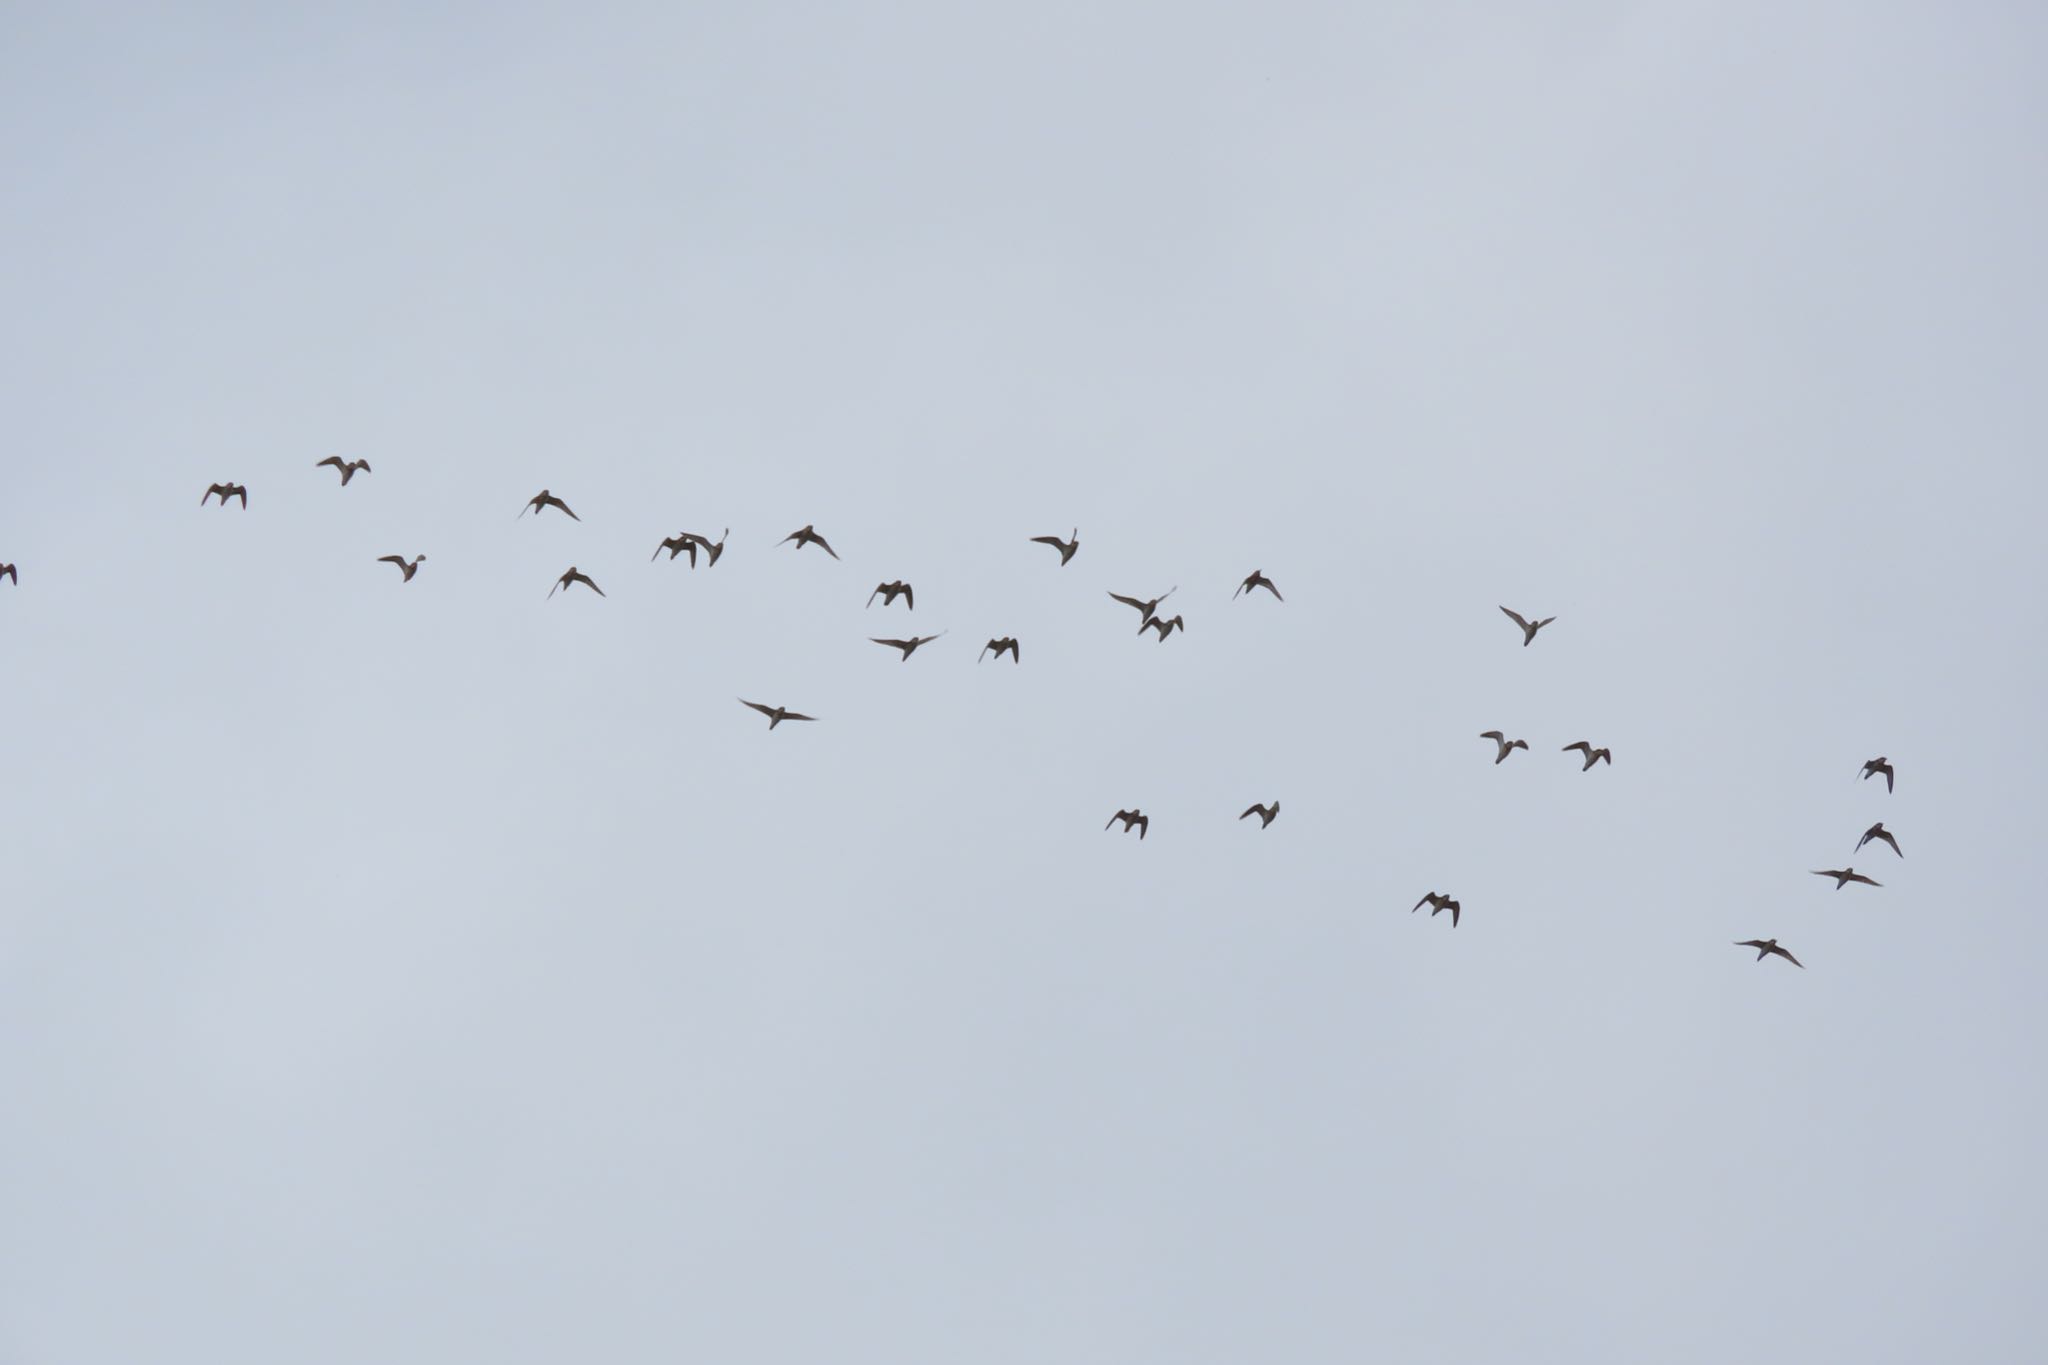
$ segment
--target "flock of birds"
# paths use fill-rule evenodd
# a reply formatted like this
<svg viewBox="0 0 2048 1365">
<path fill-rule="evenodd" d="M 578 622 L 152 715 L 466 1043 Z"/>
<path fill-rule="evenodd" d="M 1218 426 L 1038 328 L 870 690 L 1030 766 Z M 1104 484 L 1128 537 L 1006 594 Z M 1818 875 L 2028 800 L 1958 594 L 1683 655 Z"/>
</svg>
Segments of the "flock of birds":
<svg viewBox="0 0 2048 1365">
<path fill-rule="evenodd" d="M 686 530 L 660 540 L 649 562 L 667 550 L 670 562 L 686 554 L 694 571 L 701 551 L 707 568 L 718 564 L 731 532 L 727 527 L 716 541 Z M 1112 592 L 1107 595 L 1141 614 L 1138 635 L 1153 629 L 1162 645 L 1174 631 L 1187 629 L 1180 614 L 1162 619 L 1158 608 L 1178 590 L 1177 586 L 1148 600 Z M 901 598 L 907 610 L 915 610 L 915 590 L 909 582 L 900 579 L 877 584 L 866 603 L 870 608 L 879 596 L 885 609 Z M 224 509 L 232 499 L 246 512 L 249 490 L 238 482 L 210 483 L 200 505 L 216 500 Z M 566 501 L 544 488 L 520 508 L 519 518 L 531 511 L 539 516 L 552 507 L 576 522 L 581 520 Z M 741 704 L 767 717 L 770 732 L 785 721 L 812 722 L 818 717 L 738 697 Z M 1604 761 L 1612 768 L 1612 751 L 1583 739 L 1563 746 L 1561 752 L 1581 754 L 1583 773 Z M 902 662 L 949 632 L 905 638 L 868 637 L 875 643 L 899 650 Z M 1141 842 L 1149 831 L 1150 819 L 1141 809 L 1118 809 L 1103 826 L 1106 831 L 1121 821 L 1125 835 L 1135 829 Z M 1445 893 L 1430 890 L 1410 910 L 1431 906 L 1431 918 L 1448 909 L 1454 929 L 1460 920 L 1461 902 Z M 313 466 L 335 468 L 345 488 L 358 473 L 372 473 L 368 460 L 328 456 Z M 1077 527 L 1065 539 L 1052 534 L 1028 538 L 1058 551 L 1060 568 L 1070 563 L 1080 547 Z M 1502 605 L 1499 609 L 1521 630 L 1525 649 L 1557 618 L 1530 619 Z M 836 561 L 841 557 L 812 524 L 805 524 L 777 544 L 816 545 Z M 581 584 L 602 598 L 604 589 L 573 564 L 557 578 L 547 597 Z M 1774 938 L 1738 941 L 1735 946 L 1756 948 L 1758 962 L 1774 954 L 1803 969 L 1804 964 Z M 1495 766 L 1505 762 L 1516 749 L 1529 750 L 1528 742 L 1495 729 L 1479 734 L 1496 745 Z M 1240 583 L 1232 599 L 1265 589 L 1277 603 L 1285 601 L 1274 581 L 1256 569 Z M 1022 663 L 1019 640 L 1008 636 L 988 639 L 978 658 L 1010 656 L 1013 663 Z M 1877 880 L 1848 867 L 1813 871 L 1813 875 L 1832 878 L 1838 891 L 1851 883 L 1879 887 Z M 1881 841 L 1903 858 L 1897 838 L 1879 820 L 1863 833 L 1854 850 Z M 1864 763 L 1859 780 L 1883 775 L 1888 794 L 1895 789 L 1896 771 L 1885 756 Z M 410 583 L 428 556 L 421 552 L 409 560 L 398 554 L 380 556 L 377 562 L 392 563 L 402 572 L 401 583 Z M 1260 816 L 1260 829 L 1269 828 L 1281 812 L 1279 800 L 1251 805 L 1237 819 Z M 0 575 L 19 587 L 16 564 L 0 562 Z"/>
</svg>

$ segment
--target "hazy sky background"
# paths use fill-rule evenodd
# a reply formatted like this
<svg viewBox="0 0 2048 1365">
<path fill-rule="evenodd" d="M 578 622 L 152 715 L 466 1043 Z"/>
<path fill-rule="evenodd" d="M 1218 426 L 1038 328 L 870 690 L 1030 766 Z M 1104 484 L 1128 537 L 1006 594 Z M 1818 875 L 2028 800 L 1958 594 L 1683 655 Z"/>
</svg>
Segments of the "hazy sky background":
<svg viewBox="0 0 2048 1365">
<path fill-rule="evenodd" d="M 389 1362 L 2027 1361 L 2048 1340 L 2041 841 L 2048 314 L 2048 18 L 2023 6 L 1249 6 L 903 5 L 579 9 L 12 8 L 0 22 L 0 452 L 0 651 L 9 693 L 0 756 L 0 1362 Z M 1107 596 L 1176 586 L 1187 633 L 1158 644 Z M 716 569 L 647 561 L 662 536 L 731 526 Z M 864 637 L 951 629 L 906 664 Z M 1886 884 L 1837 892 L 1807 871 L 1853 863 Z M 917 585 L 916 613 L 861 603 L 896 576 Z M 771 732 L 735 695 L 821 716 Z M 1528 650 L 1497 605 L 1559 618 Z M 1407 911 L 1429 889 L 1461 897 L 1463 924 Z M 583 517 L 514 518 L 547 485 Z M 844 560 L 775 545 L 813 521 Z M 224 479 L 249 485 L 249 511 L 197 506 Z M 973 661 L 995 634 L 1023 640 L 1022 666 Z M 1152 815 L 1147 840 L 1101 831 L 1127 805 Z M 1559 746 L 1584 737 L 1615 754 L 1589 775 Z M 609 594 L 544 594 L 572 562 Z M 1896 795 L 1855 775 L 1880 752 L 1898 765 Z M 1730 946 L 1776 935 L 1808 970 Z M 1254 567 L 1288 599 L 1229 600 Z M 1908 855 L 1852 844 L 1882 817 Z M 1027 538 L 1080 528 L 1073 564 Z M 1480 730 L 1531 741 L 1498 768 Z M 412 584 L 376 556 L 426 552 Z M 340 489 L 327 453 L 374 465 Z"/>
</svg>

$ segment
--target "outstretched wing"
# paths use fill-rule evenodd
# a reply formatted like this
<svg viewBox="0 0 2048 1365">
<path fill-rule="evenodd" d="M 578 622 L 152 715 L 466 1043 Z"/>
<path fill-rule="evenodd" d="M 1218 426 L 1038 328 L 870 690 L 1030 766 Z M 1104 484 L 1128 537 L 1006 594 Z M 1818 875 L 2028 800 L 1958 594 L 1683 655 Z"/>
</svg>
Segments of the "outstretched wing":
<svg viewBox="0 0 2048 1365">
<path fill-rule="evenodd" d="M 814 533 L 811 539 L 836 560 L 840 558 L 833 549 L 825 538 Z"/>
<path fill-rule="evenodd" d="M 1501 605 L 1500 610 L 1526 632 L 1530 628 L 1527 620 L 1518 613 Z"/>
<path fill-rule="evenodd" d="M 332 466 L 341 469 L 345 467 L 344 461 L 338 456 L 332 455 L 316 462 L 315 468 L 328 466 Z"/>
<path fill-rule="evenodd" d="M 871 607 L 876 596 L 880 595 L 885 585 L 879 585 L 871 594 L 865 605 Z"/>
<path fill-rule="evenodd" d="M 1278 600 L 1284 602 L 1284 598 L 1278 591 L 1276 586 L 1269 580 L 1263 580 L 1261 584 Z"/>
<path fill-rule="evenodd" d="M 1586 752 L 1590 757 L 1591 749 L 1589 741 L 1579 741 L 1565 746 L 1561 751 L 1568 752 L 1576 750 Z"/>
<path fill-rule="evenodd" d="M 404 568 L 407 562 L 401 555 L 393 555 L 379 557 L 377 562 L 389 562 Z"/>
<path fill-rule="evenodd" d="M 1505 737 L 1503 732 L 1496 730 L 1483 732 L 1478 737 L 1490 739 L 1500 743 L 1505 741 Z"/>
<path fill-rule="evenodd" d="M 1794 965 L 1803 969 L 1803 965 L 1793 954 L 1781 947 L 1773 946 L 1768 951 L 1783 957 Z"/>
<path fill-rule="evenodd" d="M 784 711 L 781 719 L 793 721 L 813 721 L 817 718 L 804 714 Z"/>
<path fill-rule="evenodd" d="M 1033 543 L 1039 543 L 1062 549 L 1064 548 L 1063 542 L 1057 536 L 1045 535 L 1030 538 Z"/>
<path fill-rule="evenodd" d="M 1114 600 L 1139 610 L 1149 617 L 1150 613 L 1146 602 L 1127 596 L 1111 592 L 1107 594 Z"/>
<path fill-rule="evenodd" d="M 580 521 L 580 519 L 566 503 L 559 499 L 554 499 L 555 504 L 563 511 L 573 519 Z"/>
<path fill-rule="evenodd" d="M 775 713 L 775 708 L 759 703 L 749 701 L 743 698 L 737 698 L 744 705 L 761 713 L 772 717 Z"/>
<path fill-rule="evenodd" d="M 247 491 L 245 486 L 236 485 L 231 491 L 233 496 L 239 499 L 244 510 L 246 510 L 248 503 Z M 227 500 L 223 496 L 223 503 Z"/>
</svg>

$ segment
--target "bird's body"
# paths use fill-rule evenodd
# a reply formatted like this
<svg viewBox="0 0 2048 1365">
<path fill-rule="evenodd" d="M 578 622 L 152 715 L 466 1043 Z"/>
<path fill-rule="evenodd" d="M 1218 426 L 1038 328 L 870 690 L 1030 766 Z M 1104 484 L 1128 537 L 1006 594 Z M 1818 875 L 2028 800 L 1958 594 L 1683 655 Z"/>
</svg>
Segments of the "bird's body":
<svg viewBox="0 0 2048 1365">
<path fill-rule="evenodd" d="M 528 509 L 534 510 L 537 516 L 549 506 L 558 508 L 573 519 L 580 521 L 580 517 L 561 499 L 553 495 L 550 490 L 544 488 L 523 507 L 520 516 Z"/>
<path fill-rule="evenodd" d="M 1160 643 L 1164 643 L 1168 635 L 1177 629 L 1185 633 L 1184 621 L 1178 613 L 1174 618 L 1166 619 L 1155 617 L 1148 618 L 1141 626 L 1138 633 L 1142 634 L 1146 629 L 1154 629 L 1158 631 Z"/>
<path fill-rule="evenodd" d="M 243 510 L 247 510 L 248 500 L 246 487 L 237 483 L 215 483 L 210 485 L 206 492 L 202 497 L 202 507 L 212 497 L 218 496 L 222 507 L 226 506 L 230 497 L 239 499 Z"/>
<path fill-rule="evenodd" d="M 1032 542 L 1049 545 L 1060 551 L 1062 568 L 1067 564 L 1078 550 L 1078 528 L 1074 528 L 1068 540 L 1064 541 L 1055 536 L 1050 535 L 1031 537 Z"/>
<path fill-rule="evenodd" d="M 1149 827 L 1149 818 L 1137 809 L 1117 811 L 1104 826 L 1105 831 L 1118 821 L 1122 821 L 1124 825 L 1123 832 L 1127 834 L 1135 826 L 1138 830 L 1141 841 L 1145 838 Z"/>
<path fill-rule="evenodd" d="M 1262 820 L 1261 829 L 1268 827 L 1276 819 L 1280 809 L 1280 803 L 1276 799 L 1268 805 L 1254 804 L 1243 812 L 1239 817 L 1241 821 L 1254 814 L 1258 814 Z"/>
<path fill-rule="evenodd" d="M 1531 644 L 1538 631 L 1554 621 L 1556 617 L 1544 618 L 1533 623 L 1516 612 L 1501 605 L 1500 610 L 1518 625 L 1524 633 L 1524 648 Z"/>
<path fill-rule="evenodd" d="M 885 608 L 891 605 L 898 595 L 904 597 L 909 609 L 914 610 L 914 592 L 912 586 L 904 581 L 897 581 L 879 584 L 871 594 L 866 605 L 871 606 L 877 594 L 882 596 Z"/>
<path fill-rule="evenodd" d="M 799 550 L 807 544 L 816 544 L 837 561 L 839 557 L 824 537 L 816 533 L 812 525 L 808 524 L 799 530 L 783 538 L 782 544 L 794 540 Z"/>
<path fill-rule="evenodd" d="M 1425 904 L 1432 906 L 1432 917 L 1444 910 L 1448 909 L 1452 915 L 1453 928 L 1457 927 L 1461 909 L 1461 903 L 1445 894 L 1433 892 L 1428 893 L 1411 908 L 1411 914 Z"/>
<path fill-rule="evenodd" d="M 901 651 L 901 660 L 905 663 L 918 647 L 931 642 L 947 632 L 943 631 L 937 635 L 925 637 L 914 637 L 907 640 L 869 637 L 873 642 L 896 648 Z"/>
<path fill-rule="evenodd" d="M 1863 835 L 1856 846 L 1856 851 L 1874 839 L 1882 841 L 1892 847 L 1896 855 L 1903 857 L 1902 851 L 1892 833 L 1886 830 L 1881 820 L 1869 828 Z"/>
<path fill-rule="evenodd" d="M 339 471 L 341 478 L 341 486 L 346 487 L 357 472 L 373 472 L 367 460 L 361 459 L 345 462 L 338 456 L 330 456 L 316 463 L 315 468 L 330 466 L 334 467 Z"/>
<path fill-rule="evenodd" d="M 1881 884 L 1849 867 L 1837 870 L 1817 870 L 1811 874 L 1830 877 L 1836 880 L 1835 889 L 1839 891 L 1848 883 L 1853 882 L 1879 887 Z"/>
<path fill-rule="evenodd" d="M 380 557 L 378 562 L 388 562 L 397 565 L 403 574 L 402 583 L 409 583 L 426 556 L 422 554 L 417 555 L 409 564 L 401 555 L 394 554 Z"/>
<path fill-rule="evenodd" d="M 1734 946 L 1753 947 L 1759 949 L 1756 961 L 1761 961 L 1768 955 L 1774 954 L 1782 957 L 1803 970 L 1803 964 L 1791 953 L 1778 945 L 1777 941 L 1774 939 L 1738 941 Z"/>
<path fill-rule="evenodd" d="M 691 568 L 695 569 L 698 544 L 696 538 L 685 532 L 674 537 L 664 538 L 650 558 L 650 562 L 658 558 L 662 550 L 667 549 L 670 553 L 671 563 L 680 554 L 687 552 L 691 561 Z"/>
<path fill-rule="evenodd" d="M 1498 748 L 1497 758 L 1493 761 L 1497 765 L 1504 761 L 1515 748 L 1527 749 L 1529 747 L 1525 740 L 1517 739 L 1511 741 L 1506 738 L 1503 732 L 1495 730 L 1482 733 L 1479 737 L 1494 740 Z"/>
<path fill-rule="evenodd" d="M 784 720 L 801 721 L 815 721 L 815 717 L 791 711 L 781 706 L 769 706 L 739 698 L 744 705 L 769 717 L 769 726 L 770 732 Z"/>
<path fill-rule="evenodd" d="M 551 598 L 557 590 L 566 590 L 574 584 L 580 582 L 602 597 L 604 593 L 593 580 L 573 565 L 562 574 L 548 595 Z"/>
<path fill-rule="evenodd" d="M 1264 576 L 1262 571 L 1256 570 L 1243 581 L 1233 596 L 1234 600 L 1239 594 L 1248 593 L 1262 586 L 1278 600 L 1284 601 L 1273 582 Z"/>
<path fill-rule="evenodd" d="M 999 661 L 1005 651 L 1011 653 L 1013 664 L 1021 662 L 1018 640 L 1013 637 L 990 639 L 976 662 L 980 662 L 992 649 Z"/>
<path fill-rule="evenodd" d="M 1895 779 L 1895 771 L 1884 756 L 1880 756 L 1865 763 L 1861 771 L 1861 778 L 1865 780 L 1874 775 L 1881 774 L 1886 778 L 1888 794 L 1894 789 Z"/>
<path fill-rule="evenodd" d="M 1588 741 L 1583 740 L 1563 747 L 1563 752 L 1582 751 L 1584 758 L 1583 771 L 1589 771 L 1596 762 L 1605 761 L 1611 766 L 1611 752 L 1606 748 L 1593 748 Z"/>
</svg>

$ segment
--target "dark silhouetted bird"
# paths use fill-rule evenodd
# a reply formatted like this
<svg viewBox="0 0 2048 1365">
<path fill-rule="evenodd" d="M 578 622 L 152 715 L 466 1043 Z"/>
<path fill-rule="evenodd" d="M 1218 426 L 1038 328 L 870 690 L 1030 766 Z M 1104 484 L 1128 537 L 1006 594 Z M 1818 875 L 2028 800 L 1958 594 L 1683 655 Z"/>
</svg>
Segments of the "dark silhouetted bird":
<svg viewBox="0 0 2048 1365">
<path fill-rule="evenodd" d="M 714 543 L 702 536 L 687 532 L 683 534 L 705 550 L 708 556 L 706 567 L 715 567 L 724 550 L 726 538 L 730 536 L 728 527 L 721 534 L 720 540 Z"/>
<path fill-rule="evenodd" d="M 1856 846 L 1856 852 L 1873 839 L 1882 841 L 1892 847 L 1896 855 L 1903 857 L 1902 851 L 1892 833 L 1886 830 L 1881 821 L 1872 825 L 1863 835 Z"/>
<path fill-rule="evenodd" d="M 1184 619 L 1179 614 L 1169 619 L 1151 617 L 1142 624 L 1138 633 L 1142 634 L 1146 629 L 1154 629 L 1158 631 L 1160 643 L 1164 643 L 1167 638 L 1176 628 L 1184 633 Z"/>
<path fill-rule="evenodd" d="M 531 509 L 538 515 L 549 506 L 556 507 L 573 519 L 580 521 L 580 517 L 561 499 L 551 494 L 550 490 L 544 488 L 525 505 L 519 515 L 523 516 L 525 511 Z"/>
<path fill-rule="evenodd" d="M 799 550 L 806 544 L 817 544 L 836 560 L 840 558 L 826 540 L 816 533 L 812 525 L 807 525 L 785 537 L 781 543 L 785 543 L 794 540 Z"/>
<path fill-rule="evenodd" d="M 999 661 L 1005 651 L 1009 652 L 1013 659 L 1013 664 L 1021 662 L 1018 640 L 1013 637 L 1004 637 L 989 640 L 977 660 L 979 663 L 992 649 Z"/>
<path fill-rule="evenodd" d="M 1512 620 L 1524 631 L 1524 647 L 1531 643 L 1540 629 L 1555 621 L 1555 617 L 1546 618 L 1532 623 L 1518 613 L 1501 605 L 1500 610 Z"/>
<path fill-rule="evenodd" d="M 914 593 L 911 585 L 904 581 L 899 580 L 892 582 L 879 584 L 868 600 L 867 605 L 871 606 L 876 595 L 883 596 L 885 608 L 891 605 L 898 595 L 903 596 L 909 608 L 914 611 Z"/>
<path fill-rule="evenodd" d="M 579 581 L 601 596 L 606 596 L 595 582 L 573 565 L 562 574 L 548 595 L 551 598 L 557 590 L 565 590 Z"/>
<path fill-rule="evenodd" d="M 1836 882 L 1835 890 L 1839 890 L 1852 881 L 1877 887 L 1882 885 L 1867 876 L 1856 872 L 1852 867 L 1838 870 L 1816 870 L 1811 874 L 1834 878 Z"/>
<path fill-rule="evenodd" d="M 16 586 L 18 586 L 18 576 L 15 564 L 11 563 L 0 564 L 0 576 L 5 576 Z"/>
<path fill-rule="evenodd" d="M 1060 551 L 1062 568 L 1074 555 L 1078 549 L 1078 528 L 1074 528 L 1069 540 L 1064 541 L 1053 535 L 1038 536 L 1031 538 L 1032 542 L 1052 546 Z"/>
<path fill-rule="evenodd" d="M 417 555 L 414 560 L 409 563 L 400 555 L 394 554 L 380 557 L 378 562 L 388 562 L 397 565 L 403 574 L 402 583 L 409 583 L 426 556 L 422 554 Z"/>
<path fill-rule="evenodd" d="M 1774 939 L 1738 941 L 1734 946 L 1753 947 L 1759 949 L 1756 961 L 1762 961 L 1765 956 L 1773 954 L 1783 957 L 1794 965 L 1803 969 L 1803 964 L 1791 953 L 1778 945 L 1777 941 Z"/>
<path fill-rule="evenodd" d="M 1432 907 L 1432 917 L 1444 910 L 1448 909 L 1452 915 L 1453 928 L 1457 927 L 1461 908 L 1460 902 L 1444 894 L 1433 892 L 1428 893 L 1411 908 L 1411 914 L 1420 909 L 1425 903 Z"/>
<path fill-rule="evenodd" d="M 918 647 L 931 642 L 947 632 L 943 631 L 937 635 L 925 637 L 916 637 L 906 640 L 869 637 L 873 642 L 896 648 L 902 651 L 902 661 L 906 662 Z"/>
<path fill-rule="evenodd" d="M 345 463 L 339 456 L 330 456 L 316 463 L 315 468 L 329 466 L 335 467 L 339 471 L 341 478 L 341 486 L 346 487 L 356 472 L 373 472 L 366 460 L 359 459 Z"/>
<path fill-rule="evenodd" d="M 1583 771 L 1588 771 L 1597 762 L 1605 760 L 1611 768 L 1611 752 L 1606 748 L 1593 748 L 1588 741 L 1583 740 L 1563 747 L 1563 752 L 1582 751 L 1584 758 Z"/>
<path fill-rule="evenodd" d="M 650 562 L 658 558 L 663 549 L 670 551 L 671 563 L 680 554 L 687 552 L 691 561 L 691 568 L 695 569 L 698 544 L 696 538 L 685 532 L 670 538 L 664 538 L 650 557 Z"/>
<path fill-rule="evenodd" d="M 1262 586 L 1278 600 L 1284 601 L 1273 582 L 1264 576 L 1261 571 L 1256 570 L 1245 579 L 1237 591 L 1233 593 L 1233 598 L 1242 593 L 1247 593 Z"/>
<path fill-rule="evenodd" d="M 210 497 L 219 496 L 221 506 L 225 507 L 231 497 L 240 499 L 242 507 L 245 511 L 248 505 L 247 488 L 237 483 L 215 483 L 210 485 L 202 499 L 202 507 Z"/>
<path fill-rule="evenodd" d="M 1261 829 L 1268 827 L 1279 813 L 1280 804 L 1276 799 L 1269 806 L 1254 804 L 1243 812 L 1239 817 L 1241 821 L 1254 814 L 1258 814 L 1262 821 Z"/>
<path fill-rule="evenodd" d="M 1884 756 L 1880 756 L 1864 763 L 1861 774 L 1862 779 L 1867 780 L 1871 775 L 1881 774 L 1886 778 L 1888 794 L 1894 789 L 1895 771 Z"/>
<path fill-rule="evenodd" d="M 1149 828 L 1149 818 L 1140 811 L 1134 809 L 1117 811 L 1104 826 L 1105 831 L 1118 821 L 1124 822 L 1124 833 L 1128 834 L 1134 826 L 1138 829 L 1140 840 L 1144 839 Z"/>
<path fill-rule="evenodd" d="M 1529 747 L 1525 741 L 1520 739 L 1509 741 L 1500 730 L 1483 732 L 1479 737 L 1494 740 L 1499 748 L 1495 761 L 1496 765 L 1504 761 L 1515 748 L 1525 749 Z"/>
<path fill-rule="evenodd" d="M 771 731 L 784 720 L 797 721 L 815 721 L 815 717 L 791 711 L 781 706 L 772 707 L 737 697 L 745 705 L 769 717 L 769 730 Z"/>
</svg>

